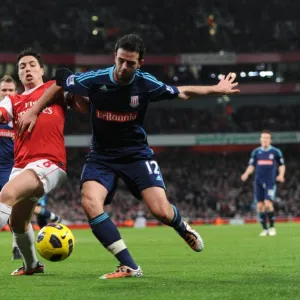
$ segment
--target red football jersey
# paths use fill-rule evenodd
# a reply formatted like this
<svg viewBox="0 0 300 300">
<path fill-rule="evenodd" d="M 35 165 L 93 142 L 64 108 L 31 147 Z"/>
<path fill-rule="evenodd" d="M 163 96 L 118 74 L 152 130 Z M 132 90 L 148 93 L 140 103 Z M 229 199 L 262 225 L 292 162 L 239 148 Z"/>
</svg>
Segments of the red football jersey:
<svg viewBox="0 0 300 300">
<path fill-rule="evenodd" d="M 66 154 L 64 142 L 65 105 L 63 97 L 58 97 L 56 101 L 51 105 L 45 108 L 39 115 L 34 128 L 30 134 L 27 130 L 20 138 L 16 133 L 15 137 L 14 152 L 15 162 L 14 167 L 19 168 L 24 168 L 28 163 L 36 161 L 40 159 L 47 159 L 58 165 L 62 169 L 66 170 Z M 49 81 L 28 91 L 26 91 L 20 95 L 5 97 L 0 103 L 0 109 L 4 117 L 6 122 L 13 120 L 14 128 L 15 130 L 19 116 L 28 111 L 43 94 L 55 81 Z"/>
</svg>

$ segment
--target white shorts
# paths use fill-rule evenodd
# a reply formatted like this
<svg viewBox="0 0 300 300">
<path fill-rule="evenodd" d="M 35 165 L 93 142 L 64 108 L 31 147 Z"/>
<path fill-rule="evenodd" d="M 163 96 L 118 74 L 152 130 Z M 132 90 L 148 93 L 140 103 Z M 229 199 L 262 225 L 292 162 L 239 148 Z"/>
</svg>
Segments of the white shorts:
<svg viewBox="0 0 300 300">
<path fill-rule="evenodd" d="M 42 159 L 34 162 L 29 163 L 23 168 L 13 168 L 10 175 L 9 180 L 10 180 L 20 174 L 23 170 L 30 169 L 34 170 L 40 179 L 43 185 L 44 191 L 44 196 L 56 188 L 60 187 L 65 181 L 67 177 L 66 172 L 59 167 L 57 165 L 46 159 Z M 34 198 L 31 200 L 39 200 Z"/>
</svg>

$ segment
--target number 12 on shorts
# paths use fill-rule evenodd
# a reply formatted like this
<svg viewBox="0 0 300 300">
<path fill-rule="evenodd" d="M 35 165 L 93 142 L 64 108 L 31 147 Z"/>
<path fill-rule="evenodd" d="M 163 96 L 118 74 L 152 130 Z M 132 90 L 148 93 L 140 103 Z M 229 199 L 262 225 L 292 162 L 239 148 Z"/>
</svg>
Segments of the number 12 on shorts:
<svg viewBox="0 0 300 300">
<path fill-rule="evenodd" d="M 149 173 L 149 175 L 155 175 L 155 180 L 161 182 L 164 188 L 165 188 L 163 181 L 158 164 L 155 160 L 151 160 L 153 161 L 145 161 L 145 163 Z M 159 186 L 161 186 L 160 184 Z"/>
<path fill-rule="evenodd" d="M 145 163 L 149 172 L 149 175 L 153 174 L 160 175 L 160 172 L 158 164 L 155 160 L 151 160 L 153 161 L 145 161 Z"/>
</svg>

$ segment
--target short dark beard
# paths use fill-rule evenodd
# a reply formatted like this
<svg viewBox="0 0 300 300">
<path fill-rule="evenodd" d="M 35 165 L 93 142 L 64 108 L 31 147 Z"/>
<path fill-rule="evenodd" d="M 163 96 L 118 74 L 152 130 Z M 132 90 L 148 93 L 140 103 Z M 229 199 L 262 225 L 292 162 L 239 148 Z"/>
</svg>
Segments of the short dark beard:
<svg viewBox="0 0 300 300">
<path fill-rule="evenodd" d="M 128 84 L 132 79 L 134 75 L 130 78 L 125 80 L 121 80 L 123 79 L 119 77 L 117 69 L 114 70 L 114 71 L 116 75 L 117 81 L 117 83 L 124 85 Z"/>
</svg>

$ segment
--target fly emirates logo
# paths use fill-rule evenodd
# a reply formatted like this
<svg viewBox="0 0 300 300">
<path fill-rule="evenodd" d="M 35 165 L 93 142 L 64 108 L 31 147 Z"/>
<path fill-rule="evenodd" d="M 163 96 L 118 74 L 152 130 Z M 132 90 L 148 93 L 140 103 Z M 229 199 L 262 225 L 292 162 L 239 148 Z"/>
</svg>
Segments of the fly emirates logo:
<svg viewBox="0 0 300 300">
<path fill-rule="evenodd" d="M 138 116 L 138 112 L 126 112 L 122 113 L 107 111 L 96 110 L 96 117 L 103 120 L 107 121 L 116 122 L 127 122 L 136 120 Z"/>
<path fill-rule="evenodd" d="M 31 109 L 31 107 L 38 101 L 30 101 L 25 103 L 25 110 L 22 111 L 18 113 L 18 116 L 20 116 L 24 114 Z M 53 110 L 52 107 L 46 107 L 42 112 L 42 113 L 49 114 L 53 114 Z"/>
</svg>

